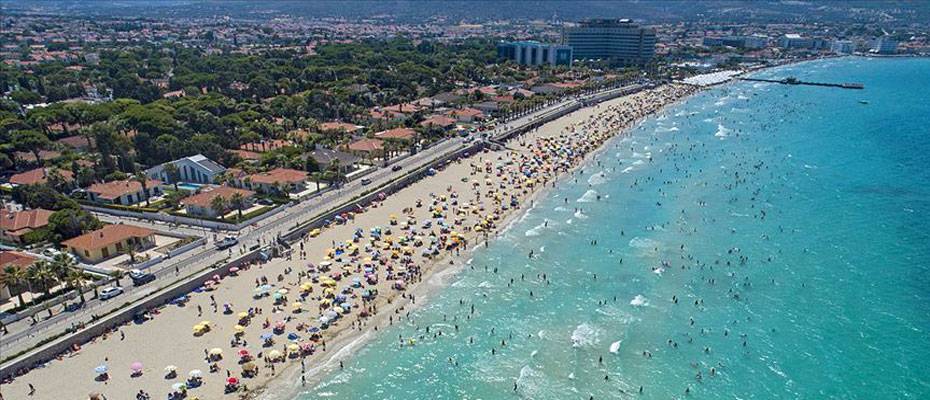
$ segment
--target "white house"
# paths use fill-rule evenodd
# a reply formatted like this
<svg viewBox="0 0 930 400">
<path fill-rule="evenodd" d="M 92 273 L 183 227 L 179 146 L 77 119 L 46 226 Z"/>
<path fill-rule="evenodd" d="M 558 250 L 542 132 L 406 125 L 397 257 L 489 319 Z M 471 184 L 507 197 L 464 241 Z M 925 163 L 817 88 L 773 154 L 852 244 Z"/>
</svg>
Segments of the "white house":
<svg viewBox="0 0 930 400">
<path fill-rule="evenodd" d="M 174 183 L 164 167 L 171 163 L 178 168 L 179 182 L 189 182 L 205 184 L 214 183 L 215 178 L 225 172 L 226 168 L 200 154 L 183 158 L 153 167 L 145 171 L 146 175 L 151 178 L 160 180 L 167 183 Z"/>
</svg>

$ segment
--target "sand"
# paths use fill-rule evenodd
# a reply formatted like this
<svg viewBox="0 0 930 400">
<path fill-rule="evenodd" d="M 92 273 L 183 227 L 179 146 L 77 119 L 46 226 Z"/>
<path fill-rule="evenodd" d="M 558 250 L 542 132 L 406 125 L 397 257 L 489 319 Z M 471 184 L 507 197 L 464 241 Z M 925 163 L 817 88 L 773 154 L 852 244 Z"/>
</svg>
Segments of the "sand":
<svg viewBox="0 0 930 400">
<path fill-rule="evenodd" d="M 237 277 L 224 277 L 213 292 L 193 293 L 185 307 L 170 305 L 159 308 L 152 319 L 141 324 L 127 324 L 62 359 L 53 361 L 0 387 L 5 399 L 86 399 L 90 393 L 101 393 L 109 399 L 132 399 L 142 389 L 154 398 L 166 399 L 174 383 L 186 381 L 190 370 L 203 370 L 203 385 L 188 391 L 188 398 L 288 397 L 301 387 L 300 375 L 307 377 L 307 387 L 333 368 L 338 368 L 338 361 L 351 355 L 366 340 L 417 305 L 410 300 L 412 296 L 421 305 L 430 293 L 444 286 L 465 263 L 469 252 L 517 217 L 547 185 L 554 185 L 557 173 L 566 174 L 583 161 L 582 155 L 593 153 L 603 141 L 615 135 L 637 119 L 692 92 L 693 88 L 671 85 L 619 98 L 575 112 L 507 143 L 510 150 L 488 151 L 448 163 L 433 176 L 426 177 L 358 214 L 346 224 L 324 229 L 319 236 L 302 241 L 307 257 L 302 260 L 300 245 L 295 243 L 290 259 L 280 258 L 240 271 Z M 307 271 L 308 262 L 319 265 L 333 245 L 349 241 L 358 227 L 365 233 L 355 244 L 361 253 L 352 266 L 363 264 L 367 245 L 383 246 L 384 241 L 372 242 L 369 232 L 372 227 L 392 228 L 395 240 L 405 233 L 398 225 L 390 225 L 390 215 L 397 215 L 400 224 L 409 216 L 416 220 L 418 233 L 426 243 L 413 249 L 408 267 L 400 259 L 390 259 L 377 267 L 378 283 L 353 290 L 352 310 L 323 331 L 321 340 L 310 341 L 306 330 L 299 332 L 299 343 L 314 343 L 316 351 L 269 365 L 261 359 L 253 360 L 260 370 L 256 377 L 242 379 L 237 349 L 244 348 L 254 355 L 275 350 L 288 354 L 286 333 L 297 332 L 297 323 L 319 326 L 322 285 L 316 282 L 307 299 L 299 299 L 300 286 L 310 278 L 298 278 L 298 271 Z M 552 171 L 541 171 L 531 186 L 508 161 L 539 153 L 545 144 L 554 149 L 567 145 L 579 153 L 572 157 L 547 159 L 539 165 Z M 276 310 L 271 296 L 253 300 L 256 279 L 267 278 L 273 292 L 283 288 L 289 290 L 285 304 Z M 244 338 L 247 342 L 231 346 L 238 314 L 253 307 L 264 310 L 245 326 Z M 459 236 L 441 233 L 435 223 L 430 230 L 419 226 L 433 216 L 433 207 L 445 207 L 441 214 Z M 454 250 L 441 250 L 429 260 L 421 255 L 432 230 L 441 244 L 460 243 Z M 276 335 L 272 347 L 261 347 L 260 334 L 273 331 L 262 324 L 288 320 L 283 335 Z M 392 289 L 393 279 L 385 279 L 388 264 L 395 270 L 411 271 L 404 291 Z M 215 347 L 223 350 L 223 359 L 217 362 L 218 372 L 212 373 L 203 353 Z M 363 277 L 363 272 L 353 266 L 335 287 L 340 290 L 348 286 L 353 277 Z M 241 379 L 238 392 L 223 394 L 227 375 Z M 357 295 L 370 288 L 379 291 L 375 301 L 365 303 Z M 209 320 L 211 331 L 195 337 L 192 326 Z M 574 141 L 572 131 L 596 132 L 597 138 Z M 109 367 L 108 380 L 98 380 L 94 369 L 103 363 Z M 472 227 L 496 214 L 484 232 L 475 232 Z M 169 365 L 177 366 L 177 378 L 166 379 L 164 368 Z M 143 363 L 142 375 L 131 377 L 130 364 Z M 301 313 L 293 313 L 292 303 L 299 300 L 303 304 Z M 35 394 L 27 398 L 30 383 L 36 387 Z M 231 313 L 224 314 L 224 304 L 230 304 Z M 359 316 L 363 310 L 372 315 L 364 319 Z M 510 207 L 511 196 L 520 206 Z M 216 300 L 217 312 L 211 304 L 211 297 Z M 499 163 L 504 173 L 496 174 Z"/>
</svg>

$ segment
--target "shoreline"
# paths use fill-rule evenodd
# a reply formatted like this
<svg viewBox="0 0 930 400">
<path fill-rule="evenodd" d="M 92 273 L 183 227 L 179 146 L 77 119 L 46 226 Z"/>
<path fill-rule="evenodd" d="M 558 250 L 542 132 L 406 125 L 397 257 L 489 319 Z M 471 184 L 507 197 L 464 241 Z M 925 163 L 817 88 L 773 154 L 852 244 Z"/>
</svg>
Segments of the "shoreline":
<svg viewBox="0 0 930 400">
<path fill-rule="evenodd" d="M 479 241 L 463 256 L 448 254 L 429 267 L 422 281 L 412 286 L 406 293 L 414 295 L 419 302 L 411 302 L 410 298 L 397 297 L 389 309 L 381 309 L 366 321 L 366 325 L 374 324 L 385 329 L 390 328 L 384 325 L 392 310 L 414 311 L 427 304 L 433 296 L 438 295 L 470 262 L 473 253 L 479 250 L 481 246 L 509 232 L 512 227 L 536 207 L 536 200 L 554 190 L 563 180 L 574 176 L 576 172 L 607 150 L 611 142 L 628 136 L 642 121 L 686 100 L 696 94 L 717 86 L 698 87 L 679 83 L 672 83 L 613 99 L 580 109 L 543 125 L 537 131 L 560 120 L 570 119 L 573 114 L 586 110 L 593 111 L 610 102 L 620 101 L 644 92 L 653 92 L 666 88 L 690 88 L 690 92 L 634 119 L 600 144 L 569 169 L 558 174 L 551 185 L 544 185 L 528 194 L 521 202 L 530 206 L 512 210 L 504 216 L 498 229 L 484 239 Z M 302 393 L 311 391 L 318 387 L 326 376 L 336 371 L 338 362 L 351 358 L 352 352 L 365 346 L 380 333 L 368 327 L 361 331 L 356 330 L 347 335 L 344 326 L 327 345 L 327 351 L 314 354 L 304 359 L 309 363 L 315 359 L 320 364 L 307 368 L 305 385 L 301 385 L 299 377 L 302 372 L 291 363 L 281 374 L 268 380 L 245 396 L 246 399 L 277 400 L 294 399 Z M 512 138 L 508 144 L 537 132 L 533 131 Z M 290 381 L 279 389 L 270 389 L 271 385 Z M 606 107 L 596 115 L 604 114 Z M 472 155 L 459 161 L 476 157 Z M 455 260 L 454 266 L 447 263 Z M 448 265 L 443 268 L 435 268 L 441 265 Z"/>
</svg>

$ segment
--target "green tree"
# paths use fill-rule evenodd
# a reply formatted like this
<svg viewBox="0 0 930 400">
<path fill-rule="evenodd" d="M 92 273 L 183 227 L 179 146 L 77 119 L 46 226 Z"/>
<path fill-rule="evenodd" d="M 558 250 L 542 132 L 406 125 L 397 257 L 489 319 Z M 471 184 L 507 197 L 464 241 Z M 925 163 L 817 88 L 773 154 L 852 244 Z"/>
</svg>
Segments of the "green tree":
<svg viewBox="0 0 930 400">
<path fill-rule="evenodd" d="M 224 214 L 227 207 L 227 204 L 225 200 L 222 196 L 216 196 L 211 200 L 210 205 L 211 209 L 218 215 L 221 220 L 224 219 Z"/>
<path fill-rule="evenodd" d="M 40 260 L 29 266 L 28 271 L 29 279 L 33 282 L 39 284 L 47 297 L 50 296 L 50 292 L 55 282 L 56 278 L 54 272 L 46 261 Z"/>
<path fill-rule="evenodd" d="M 85 277 L 83 271 L 76 268 L 71 268 L 66 276 L 65 281 L 68 285 L 71 290 L 76 290 L 81 301 L 81 303 L 85 303 L 86 301 L 83 290 L 85 286 Z"/>
<path fill-rule="evenodd" d="M 148 189 L 149 178 L 142 172 L 137 170 L 134 176 L 133 175 L 133 180 L 140 183 L 142 190 L 142 195 L 144 196 L 146 207 L 150 206 L 150 197 Z"/>
<path fill-rule="evenodd" d="M 29 277 L 27 270 L 14 265 L 9 265 L 3 268 L 3 273 L 0 277 L 2 284 L 6 286 L 11 292 L 15 290 L 19 305 L 22 306 L 25 304 L 23 294 L 22 286 L 28 283 Z"/>
<path fill-rule="evenodd" d="M 51 142 L 49 141 L 48 137 L 41 133 L 29 130 L 27 131 L 20 131 L 16 133 L 13 139 L 14 146 L 18 151 L 30 152 L 35 156 L 37 163 L 41 163 L 40 152 L 49 146 Z"/>
<path fill-rule="evenodd" d="M 236 192 L 230 197 L 229 201 L 229 205 L 238 211 L 238 218 L 241 219 L 242 217 L 242 210 L 245 205 L 245 198 L 242 193 Z"/>
</svg>

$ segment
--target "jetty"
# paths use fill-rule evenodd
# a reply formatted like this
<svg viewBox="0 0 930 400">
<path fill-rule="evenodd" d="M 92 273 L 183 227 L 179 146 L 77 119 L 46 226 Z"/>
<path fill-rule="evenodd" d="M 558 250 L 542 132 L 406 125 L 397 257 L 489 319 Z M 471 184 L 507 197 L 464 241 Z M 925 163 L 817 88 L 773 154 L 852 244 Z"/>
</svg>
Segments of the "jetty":
<svg viewBox="0 0 930 400">
<path fill-rule="evenodd" d="M 746 78 L 738 78 L 743 81 L 764 82 L 775 83 L 789 85 L 806 85 L 811 86 L 834 87 L 846 89 L 864 89 L 864 85 L 860 83 L 830 83 L 812 82 L 802 81 L 794 77 L 788 77 L 780 80 L 772 79 Z"/>
</svg>

